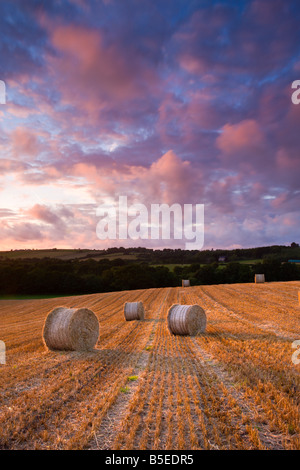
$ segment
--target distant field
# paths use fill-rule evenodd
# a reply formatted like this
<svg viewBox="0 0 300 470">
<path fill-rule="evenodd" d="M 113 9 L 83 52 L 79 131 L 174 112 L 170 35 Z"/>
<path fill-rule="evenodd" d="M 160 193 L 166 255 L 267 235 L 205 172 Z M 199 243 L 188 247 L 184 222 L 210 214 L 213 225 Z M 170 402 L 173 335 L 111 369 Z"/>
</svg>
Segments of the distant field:
<svg viewBox="0 0 300 470">
<path fill-rule="evenodd" d="M 102 255 L 104 254 L 97 256 L 93 256 L 92 260 L 93 259 L 97 261 L 105 259 L 112 260 L 116 259 L 129 260 L 135 260 L 137 259 L 137 255 L 133 254 L 127 254 L 119 253 L 121 254 L 115 253 L 113 254 L 108 254 Z"/>
<path fill-rule="evenodd" d="M 4 256 L 11 259 L 37 258 L 42 258 L 46 257 L 51 258 L 66 259 L 72 259 L 86 257 L 90 250 L 62 249 L 49 249 L 47 250 L 20 250 L 4 251 L 0 251 L 0 256 Z M 91 252 L 94 253 L 94 251 Z"/>
<path fill-rule="evenodd" d="M 167 264 L 161 263 L 163 264 L 154 264 L 151 266 L 156 267 L 162 266 L 167 267 L 172 273 L 174 270 L 174 269 L 176 266 L 184 268 L 185 267 L 190 266 L 190 264 L 177 264 L 173 263 Z"/>
<path fill-rule="evenodd" d="M 0 449 L 171 449 L 300 449 L 300 366 L 292 362 L 292 342 L 299 339 L 300 308 L 298 301 L 299 281 L 259 284 L 241 284 L 167 288 L 117 292 L 51 299 L 12 301 L 0 301 L 0 339 L 6 343 L 6 365 L 0 364 Z M 91 308 L 100 320 L 100 338 L 93 353 L 47 352 L 42 340 L 42 328 L 48 312 L 59 305 Z M 207 316 L 207 332 L 196 337 L 174 336 L 168 332 L 166 320 L 168 309 L 173 303 L 190 304 L 198 303 L 205 309 Z M 124 322 L 123 302 L 142 300 L 147 314 L 144 321 Z"/>
<path fill-rule="evenodd" d="M 262 260 L 260 259 L 252 259 L 248 260 L 244 260 L 238 261 L 242 264 L 253 264 L 262 263 Z"/>
<path fill-rule="evenodd" d="M 40 259 L 45 258 L 52 258 L 64 260 L 76 259 L 83 260 L 91 259 L 98 260 L 106 259 L 111 260 L 119 258 L 126 260 L 132 260 L 137 259 L 137 255 L 133 254 L 113 253 L 109 254 L 103 253 L 99 250 L 63 249 L 50 249 L 48 250 L 24 250 L 4 251 L 0 251 L 0 257 L 3 256 L 10 259 L 15 259 L 36 258 Z"/>
<path fill-rule="evenodd" d="M 178 264 L 174 263 L 166 264 L 161 263 L 163 264 L 153 264 L 154 267 L 163 266 L 168 267 L 170 271 L 172 271 L 173 272 L 175 267 L 178 266 L 184 268 L 191 265 L 190 264 Z M 253 264 L 262 263 L 262 260 L 260 259 L 256 259 L 252 260 L 246 260 L 236 261 L 242 264 Z M 229 263 L 227 262 L 223 262 L 225 263 L 219 263 L 219 267 L 221 268 L 224 267 Z M 200 264 L 199 263 L 200 267 L 206 266 L 206 264 Z"/>
</svg>

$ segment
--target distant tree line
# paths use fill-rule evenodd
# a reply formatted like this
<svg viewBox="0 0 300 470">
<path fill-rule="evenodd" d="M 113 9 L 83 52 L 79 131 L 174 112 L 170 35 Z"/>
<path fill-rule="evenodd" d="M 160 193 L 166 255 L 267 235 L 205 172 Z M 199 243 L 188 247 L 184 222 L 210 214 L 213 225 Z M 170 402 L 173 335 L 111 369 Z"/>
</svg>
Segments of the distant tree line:
<svg viewBox="0 0 300 470">
<path fill-rule="evenodd" d="M 244 264 L 237 262 L 231 262 L 224 265 L 220 265 L 216 263 L 201 266 L 197 263 L 183 267 L 177 266 L 173 269 L 176 276 L 185 279 L 190 279 L 192 285 L 226 284 L 235 283 L 244 283 L 254 282 L 254 278 L 255 274 L 265 274 L 266 282 L 300 280 L 300 266 L 286 262 L 282 263 L 276 259 L 265 259 L 262 263 Z"/>
<path fill-rule="evenodd" d="M 218 263 L 221 257 L 225 257 L 227 262 L 231 262 L 247 260 L 262 260 L 270 258 L 283 262 L 293 259 L 300 259 L 300 248 L 298 243 L 292 242 L 290 246 L 282 245 L 277 245 L 261 247 L 233 249 L 233 250 L 212 249 L 208 250 L 187 250 L 166 248 L 161 250 L 155 250 L 141 247 L 135 248 L 126 248 L 122 247 L 110 248 L 101 252 L 106 255 L 114 254 L 127 255 L 125 254 L 135 255 L 139 261 L 143 261 L 150 264 L 194 264 L 192 263 L 207 264 Z M 87 257 L 97 256 L 90 252 Z"/>
<path fill-rule="evenodd" d="M 0 263 L 0 295 L 26 295 L 67 294 L 79 294 L 115 291 L 119 290 L 142 289 L 156 287 L 176 286 L 176 277 L 166 266 L 155 267 L 142 263 L 129 263 L 122 259 L 97 261 L 93 260 L 81 261 L 72 260 L 64 261 L 50 258 L 38 259 L 3 260 Z"/>
<path fill-rule="evenodd" d="M 300 266 L 269 257 L 258 264 L 244 264 L 237 262 L 230 262 L 225 264 L 213 263 L 205 265 L 196 262 L 183 267 L 177 265 L 172 272 L 167 266 L 153 266 L 145 262 L 131 262 L 120 258 L 112 260 L 102 260 L 98 261 L 91 259 L 85 261 L 71 260 L 62 260 L 50 258 L 38 259 L 1 259 L 0 264 L 0 295 L 73 295 L 124 290 L 180 286 L 182 279 L 190 279 L 192 285 L 253 282 L 255 273 L 264 273 L 267 281 L 281 281 L 300 280 Z"/>
</svg>

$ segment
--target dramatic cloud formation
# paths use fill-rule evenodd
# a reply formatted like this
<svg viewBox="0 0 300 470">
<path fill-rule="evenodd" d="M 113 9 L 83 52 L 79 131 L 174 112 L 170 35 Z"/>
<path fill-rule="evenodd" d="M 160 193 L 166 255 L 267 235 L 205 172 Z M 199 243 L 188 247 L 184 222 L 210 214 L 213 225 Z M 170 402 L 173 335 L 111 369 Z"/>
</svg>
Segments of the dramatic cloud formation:
<svg viewBox="0 0 300 470">
<path fill-rule="evenodd" d="M 0 79 L 6 83 L 6 105 L 0 105 L 0 248 L 81 247 L 93 248 L 124 245 L 185 247 L 180 241 L 100 241 L 96 236 L 97 208 L 108 197 L 116 200 L 121 195 L 128 196 L 128 200 L 149 205 L 153 203 L 205 204 L 205 248 L 252 246 L 299 242 L 300 170 L 299 143 L 300 106 L 291 102 L 291 83 L 300 78 L 300 7 L 297 1 L 273 0 L 211 1 L 107 0 L 63 0 L 59 2 L 13 1 L 3 0 L 0 5 L 1 52 Z"/>
</svg>

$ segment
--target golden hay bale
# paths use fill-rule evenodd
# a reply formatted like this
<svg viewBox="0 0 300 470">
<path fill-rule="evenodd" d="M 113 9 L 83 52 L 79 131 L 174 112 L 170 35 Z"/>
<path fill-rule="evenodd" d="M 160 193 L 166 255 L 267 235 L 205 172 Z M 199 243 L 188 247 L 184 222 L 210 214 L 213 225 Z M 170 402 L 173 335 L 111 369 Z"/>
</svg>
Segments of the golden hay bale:
<svg viewBox="0 0 300 470">
<path fill-rule="evenodd" d="M 265 275 L 263 274 L 255 274 L 255 283 L 264 283 L 265 281 Z"/>
<path fill-rule="evenodd" d="M 183 305 L 175 304 L 170 307 L 168 312 L 167 319 L 168 328 L 171 333 L 177 335 L 188 335 L 193 336 L 199 333 L 205 332 L 206 326 L 207 321 L 205 312 L 202 307 L 196 304 L 194 305 Z"/>
<path fill-rule="evenodd" d="M 144 316 L 145 314 L 143 305 L 144 304 L 140 301 L 136 302 L 126 302 L 124 305 L 124 313 L 126 321 L 139 320 L 144 320 Z"/>
<path fill-rule="evenodd" d="M 91 351 L 97 342 L 99 335 L 99 322 L 97 317 L 90 309 L 84 308 L 72 308 L 58 307 L 51 311 L 48 315 L 45 322 L 43 330 L 43 337 L 45 345 L 51 350 Z"/>
<path fill-rule="evenodd" d="M 190 280 L 182 280 L 182 287 L 189 287 L 190 285 Z"/>
</svg>

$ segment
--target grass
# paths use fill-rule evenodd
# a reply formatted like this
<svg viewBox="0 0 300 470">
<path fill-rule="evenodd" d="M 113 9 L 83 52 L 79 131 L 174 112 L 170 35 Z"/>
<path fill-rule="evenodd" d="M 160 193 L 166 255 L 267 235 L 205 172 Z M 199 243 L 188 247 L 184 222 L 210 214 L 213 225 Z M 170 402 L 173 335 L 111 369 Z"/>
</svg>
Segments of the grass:
<svg viewBox="0 0 300 470">
<path fill-rule="evenodd" d="M 248 259 L 250 260 L 245 260 L 237 261 L 241 264 L 245 264 L 249 265 L 254 264 L 262 263 L 262 260 L 260 259 Z"/>
</svg>

